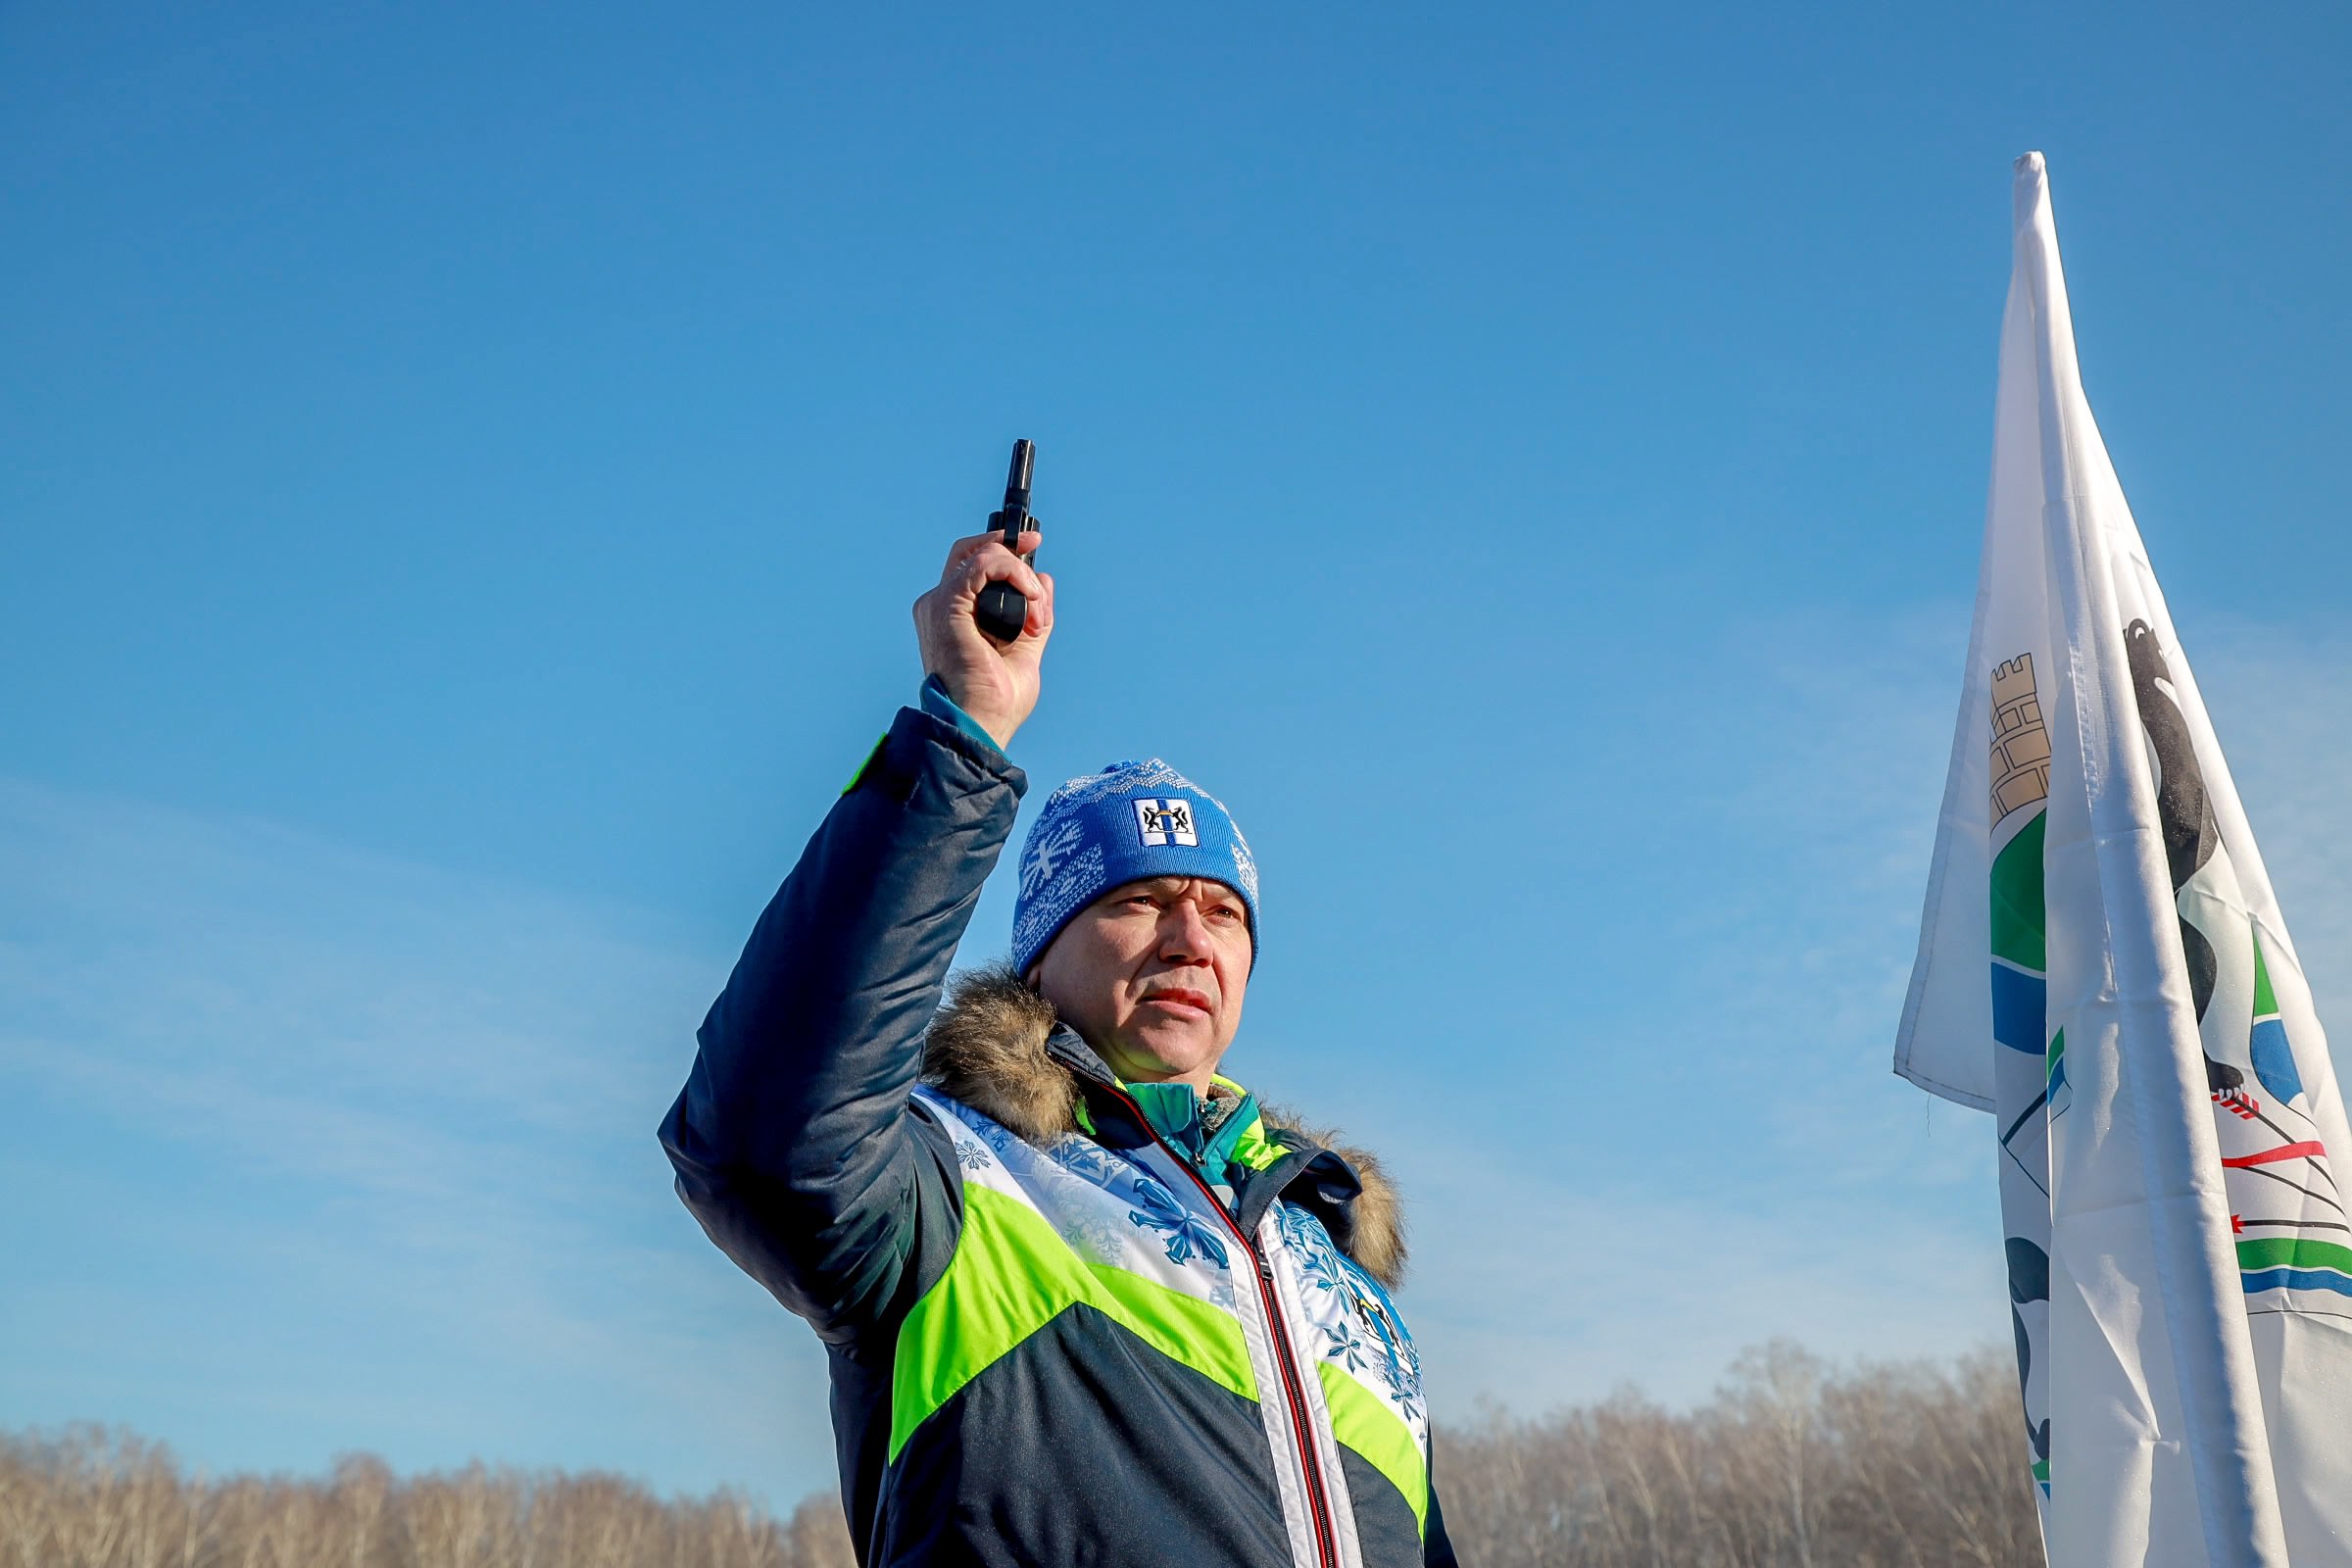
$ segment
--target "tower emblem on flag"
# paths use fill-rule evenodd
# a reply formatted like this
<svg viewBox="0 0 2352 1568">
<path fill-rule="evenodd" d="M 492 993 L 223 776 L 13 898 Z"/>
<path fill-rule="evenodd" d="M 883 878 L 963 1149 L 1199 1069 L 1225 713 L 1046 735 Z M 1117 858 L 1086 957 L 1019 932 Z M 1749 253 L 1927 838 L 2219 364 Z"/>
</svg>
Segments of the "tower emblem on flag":
<svg viewBox="0 0 2352 1568">
<path fill-rule="evenodd" d="M 1991 754 L 1993 820 L 1997 823 L 2011 811 L 2045 800 L 2049 792 L 2050 744 L 2040 708 L 2031 653 L 2024 653 L 1994 668 L 1991 677 L 1992 735 Z"/>
<path fill-rule="evenodd" d="M 1181 799 L 1139 799 L 1134 804 L 1137 815 L 1142 844 L 1148 847 L 1198 846 L 1199 842 L 1190 803 Z"/>
</svg>

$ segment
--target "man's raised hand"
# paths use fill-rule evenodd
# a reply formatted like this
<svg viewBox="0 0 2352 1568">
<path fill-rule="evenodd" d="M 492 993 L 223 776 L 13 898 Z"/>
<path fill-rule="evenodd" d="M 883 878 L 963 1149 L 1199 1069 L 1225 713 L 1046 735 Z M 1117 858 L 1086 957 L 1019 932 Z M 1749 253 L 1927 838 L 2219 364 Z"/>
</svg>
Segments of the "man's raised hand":
<svg viewBox="0 0 2352 1568">
<path fill-rule="evenodd" d="M 957 540 L 949 553 L 939 583 L 914 600 L 913 612 L 925 674 L 939 676 L 950 697 L 1004 748 L 1033 710 L 1039 697 L 1041 657 L 1054 625 L 1054 579 L 1019 559 L 1037 548 L 1042 536 L 1033 529 L 1019 536 L 1018 553 L 1005 547 L 1002 534 L 994 531 Z M 992 581 L 1007 581 L 1029 602 L 1023 632 L 1011 644 L 1000 646 L 978 629 L 974 608 L 981 590 Z"/>
</svg>

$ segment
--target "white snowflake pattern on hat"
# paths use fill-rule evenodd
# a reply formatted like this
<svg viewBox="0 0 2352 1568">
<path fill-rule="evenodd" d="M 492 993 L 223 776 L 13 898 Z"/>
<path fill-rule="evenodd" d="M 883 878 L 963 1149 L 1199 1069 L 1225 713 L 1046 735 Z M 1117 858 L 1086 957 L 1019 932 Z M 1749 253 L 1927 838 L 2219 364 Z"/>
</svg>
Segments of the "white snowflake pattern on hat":
<svg viewBox="0 0 2352 1568">
<path fill-rule="evenodd" d="M 1075 820 L 1064 820 L 1048 829 L 1041 822 L 1040 830 L 1033 833 L 1021 865 L 1020 885 L 1022 897 L 1032 897 L 1047 883 L 1054 879 L 1086 837 L 1082 824 Z"/>
<path fill-rule="evenodd" d="M 1042 891 L 1033 896 L 1024 893 L 1013 937 L 1014 955 L 1028 954 L 1044 942 L 1078 906 L 1090 901 L 1105 882 L 1104 852 L 1100 844 L 1091 844 L 1075 855 L 1065 858 L 1051 879 L 1051 886 L 1041 882 Z"/>
<path fill-rule="evenodd" d="M 1205 794 L 1161 759 L 1153 758 L 1142 762 L 1116 762 L 1099 773 L 1071 779 L 1054 791 L 1046 808 L 1049 814 L 1058 806 L 1085 804 L 1117 794 L 1168 787 L 1180 788 Z"/>
<path fill-rule="evenodd" d="M 1258 897 L 1258 871 L 1252 853 L 1237 825 L 1232 832 L 1232 852 L 1238 875 L 1242 883 L 1242 889 L 1254 902 Z"/>
</svg>

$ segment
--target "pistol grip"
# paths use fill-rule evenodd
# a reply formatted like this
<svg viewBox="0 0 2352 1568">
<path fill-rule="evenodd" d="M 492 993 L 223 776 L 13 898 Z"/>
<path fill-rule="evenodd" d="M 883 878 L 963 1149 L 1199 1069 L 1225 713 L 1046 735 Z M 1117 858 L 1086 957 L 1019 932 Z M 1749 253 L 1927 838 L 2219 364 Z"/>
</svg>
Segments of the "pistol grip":
<svg viewBox="0 0 2352 1568">
<path fill-rule="evenodd" d="M 982 632 L 1000 644 L 1009 644 L 1018 638 L 1024 629 L 1027 606 L 1026 597 L 1008 583 L 999 581 L 987 584 L 978 594 L 975 609 L 975 619 Z"/>
</svg>

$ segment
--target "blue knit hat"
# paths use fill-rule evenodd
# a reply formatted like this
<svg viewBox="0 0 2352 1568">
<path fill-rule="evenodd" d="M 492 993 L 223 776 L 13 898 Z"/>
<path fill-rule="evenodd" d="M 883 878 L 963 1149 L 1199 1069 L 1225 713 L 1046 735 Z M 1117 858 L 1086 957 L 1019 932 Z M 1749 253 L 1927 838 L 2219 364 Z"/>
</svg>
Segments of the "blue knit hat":
<svg viewBox="0 0 2352 1568">
<path fill-rule="evenodd" d="M 1029 832 L 1019 865 L 1020 880 L 1013 921 L 1012 957 L 1014 972 L 1025 974 L 1070 918 L 1106 891 L 1132 881 L 1164 876 L 1203 877 L 1232 887 L 1245 903 L 1254 948 L 1259 936 L 1256 865 L 1247 843 L 1223 805 L 1158 759 L 1113 763 L 1102 772 L 1070 780 L 1053 793 Z"/>
</svg>

